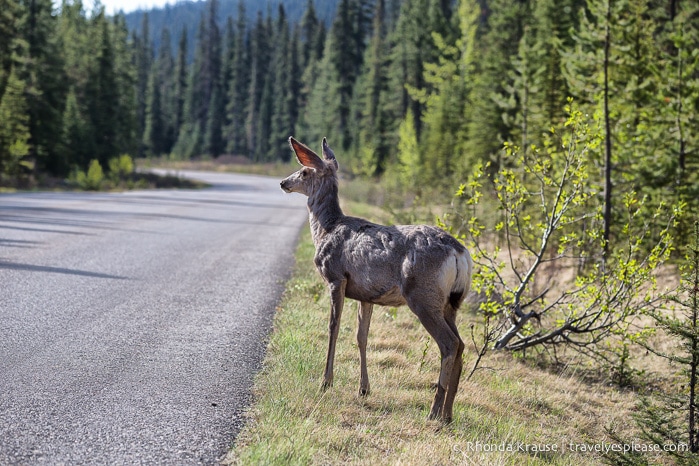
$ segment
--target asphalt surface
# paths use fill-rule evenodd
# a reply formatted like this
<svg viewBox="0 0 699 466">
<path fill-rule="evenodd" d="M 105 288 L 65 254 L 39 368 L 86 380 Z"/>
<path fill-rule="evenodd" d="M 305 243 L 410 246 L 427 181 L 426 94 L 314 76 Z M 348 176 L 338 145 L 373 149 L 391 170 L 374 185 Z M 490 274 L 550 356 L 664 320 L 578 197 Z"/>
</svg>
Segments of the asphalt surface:
<svg viewBox="0 0 699 466">
<path fill-rule="evenodd" d="M 302 196 L 283 194 L 276 179 L 241 175 L 203 173 L 192 175 L 214 186 L 204 190 L 137 191 L 120 193 L 37 193 L 0 195 L 0 464 L 216 464 L 226 453 L 244 422 L 243 414 L 251 400 L 250 389 L 254 373 L 260 368 L 273 315 L 293 262 L 293 250 L 301 226 L 308 220 Z"/>
</svg>

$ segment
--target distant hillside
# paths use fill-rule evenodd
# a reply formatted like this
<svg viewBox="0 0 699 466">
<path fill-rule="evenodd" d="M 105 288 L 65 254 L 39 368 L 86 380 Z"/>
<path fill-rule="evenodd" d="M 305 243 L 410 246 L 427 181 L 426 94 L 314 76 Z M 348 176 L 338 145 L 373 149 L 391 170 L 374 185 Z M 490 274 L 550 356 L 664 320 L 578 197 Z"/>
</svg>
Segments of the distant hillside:
<svg viewBox="0 0 699 466">
<path fill-rule="evenodd" d="M 160 35 L 164 27 L 168 27 L 172 37 L 172 47 L 174 48 L 178 41 L 183 27 L 187 29 L 187 33 L 190 45 L 189 49 L 191 57 L 194 40 L 201 15 L 206 11 L 206 1 L 188 1 L 184 0 L 165 7 L 148 10 L 138 10 L 124 15 L 129 31 L 137 31 L 140 35 L 144 13 L 148 13 L 150 36 L 157 51 L 159 47 Z M 247 15 L 250 20 L 254 20 L 259 12 L 266 16 L 269 12 L 276 18 L 279 3 L 284 5 L 287 16 L 292 24 L 298 22 L 305 12 L 308 0 L 244 0 Z M 315 0 L 316 15 L 329 26 L 334 16 L 339 0 Z M 219 25 L 223 34 L 226 21 L 229 16 L 237 18 L 239 0 L 219 0 Z"/>
</svg>

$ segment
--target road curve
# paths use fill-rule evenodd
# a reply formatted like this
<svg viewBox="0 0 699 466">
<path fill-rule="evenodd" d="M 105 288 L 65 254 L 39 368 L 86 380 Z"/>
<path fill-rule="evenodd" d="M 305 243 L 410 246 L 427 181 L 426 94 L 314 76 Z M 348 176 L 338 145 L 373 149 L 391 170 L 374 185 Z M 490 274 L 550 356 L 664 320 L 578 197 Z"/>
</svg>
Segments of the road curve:
<svg viewBox="0 0 699 466">
<path fill-rule="evenodd" d="M 0 464 L 215 464 L 226 452 L 242 424 L 253 375 L 260 367 L 273 314 L 291 266 L 295 241 L 307 214 L 302 196 L 283 194 L 276 179 L 233 174 L 200 173 L 193 175 L 214 186 L 204 190 L 135 191 L 120 193 L 37 193 L 0 195 Z"/>
</svg>

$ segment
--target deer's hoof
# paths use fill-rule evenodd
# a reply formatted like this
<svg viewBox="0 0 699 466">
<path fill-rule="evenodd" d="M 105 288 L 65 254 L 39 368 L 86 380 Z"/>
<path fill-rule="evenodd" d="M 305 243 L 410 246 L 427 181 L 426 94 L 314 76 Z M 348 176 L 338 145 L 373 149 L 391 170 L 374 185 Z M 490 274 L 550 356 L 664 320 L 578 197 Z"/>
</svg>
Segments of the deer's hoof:
<svg viewBox="0 0 699 466">
<path fill-rule="evenodd" d="M 364 388 L 362 387 L 361 386 L 358 393 L 360 397 L 366 397 L 370 394 L 370 390 L 369 387 Z"/>
<path fill-rule="evenodd" d="M 327 390 L 332 387 L 333 384 L 332 380 L 324 380 L 321 385 L 320 390 L 322 392 L 326 391 Z"/>
</svg>

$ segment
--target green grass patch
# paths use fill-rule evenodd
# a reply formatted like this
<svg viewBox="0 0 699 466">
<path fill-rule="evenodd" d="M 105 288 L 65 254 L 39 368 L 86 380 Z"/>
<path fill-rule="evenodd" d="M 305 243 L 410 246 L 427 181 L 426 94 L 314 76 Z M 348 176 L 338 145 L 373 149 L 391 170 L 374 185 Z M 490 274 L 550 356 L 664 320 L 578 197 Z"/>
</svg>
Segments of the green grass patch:
<svg viewBox="0 0 699 466">
<path fill-rule="evenodd" d="M 313 264 L 314 250 L 307 227 L 296 250 L 296 266 L 277 313 L 264 367 L 257 377 L 254 390 L 256 400 L 248 415 L 248 422 L 225 461 L 231 464 L 463 464 L 574 465 L 601 464 L 600 454 L 571 450 L 571 444 L 608 444 L 607 426 L 630 435 L 629 418 L 635 402 L 633 394 L 619 391 L 602 384 L 589 383 L 564 370 L 557 373 L 547 372 L 503 353 L 492 353 L 470 381 L 463 377 L 454 407 L 454 422 L 447 426 L 426 419 L 434 393 L 432 387 L 438 376 L 440 360 L 437 347 L 408 308 L 375 308 L 369 337 L 368 366 L 372 392 L 366 399 L 358 396 L 359 360 L 356 342 L 356 303 L 346 300 L 337 347 L 334 387 L 321 393 L 320 386 L 325 359 L 330 302 L 327 291 Z M 463 310 L 459 316 L 458 325 L 467 344 L 464 374 L 468 372 L 476 355 L 467 334 L 476 317 Z M 351 203 L 344 209 L 371 215 L 373 208 Z"/>
</svg>

